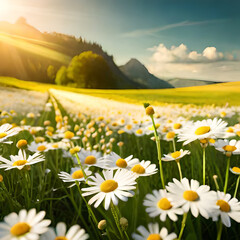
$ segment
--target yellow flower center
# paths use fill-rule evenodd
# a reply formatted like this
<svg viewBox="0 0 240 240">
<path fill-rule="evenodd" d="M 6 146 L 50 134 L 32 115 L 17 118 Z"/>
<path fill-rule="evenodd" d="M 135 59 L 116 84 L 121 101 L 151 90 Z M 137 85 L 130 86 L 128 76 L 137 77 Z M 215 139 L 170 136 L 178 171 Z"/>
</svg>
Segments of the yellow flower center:
<svg viewBox="0 0 240 240">
<path fill-rule="evenodd" d="M 10 229 L 11 234 L 18 237 L 19 236 L 21 236 L 29 232 L 31 228 L 28 223 L 22 222 L 20 222 L 16 224 Z"/>
<path fill-rule="evenodd" d="M 142 134 L 143 133 L 142 129 L 137 129 L 139 130 L 136 130 L 137 135 L 138 134 Z"/>
<path fill-rule="evenodd" d="M 227 132 L 233 133 L 234 131 L 235 130 L 231 127 L 230 126 L 227 130 Z"/>
<path fill-rule="evenodd" d="M 73 172 L 72 177 L 74 179 L 78 179 L 83 178 L 84 175 L 83 174 L 82 170 L 75 170 L 77 171 Z"/>
<path fill-rule="evenodd" d="M 52 147 L 54 148 L 58 148 L 58 144 L 56 143 L 57 144 L 53 144 Z"/>
<path fill-rule="evenodd" d="M 139 174 L 144 174 L 145 172 L 145 168 L 140 165 L 141 164 L 136 164 L 135 166 L 131 168 L 131 172 L 132 171 Z"/>
<path fill-rule="evenodd" d="M 0 133 L 0 138 L 3 138 L 7 136 L 7 134 L 3 132 L 4 133 Z"/>
<path fill-rule="evenodd" d="M 150 234 L 147 239 L 148 240 L 161 240 L 161 238 L 159 234 Z"/>
<path fill-rule="evenodd" d="M 209 142 L 213 144 L 214 142 L 215 144 L 215 139 L 211 139 L 213 138 L 209 139 Z"/>
<path fill-rule="evenodd" d="M 14 166 L 21 166 L 26 164 L 27 162 L 27 160 L 18 160 L 14 162 L 13 165 Z"/>
<path fill-rule="evenodd" d="M 72 139 L 74 137 L 74 133 L 70 131 L 66 131 L 64 134 L 64 138 L 68 139 Z"/>
<path fill-rule="evenodd" d="M 198 128 L 197 128 L 195 132 L 196 135 L 202 135 L 208 133 L 210 131 L 210 127 L 208 126 L 203 126 Z"/>
<path fill-rule="evenodd" d="M 42 145 L 38 146 L 37 149 L 38 151 L 42 151 L 46 150 L 46 146 Z"/>
<path fill-rule="evenodd" d="M 162 132 L 167 132 L 168 128 L 166 127 L 165 126 L 162 130 Z"/>
<path fill-rule="evenodd" d="M 227 145 L 223 147 L 222 147 L 224 151 L 228 152 L 232 152 L 236 150 L 237 148 L 235 146 Z"/>
<path fill-rule="evenodd" d="M 114 122 L 115 123 L 112 123 L 113 128 L 114 127 L 118 126 L 118 123 Z"/>
<path fill-rule="evenodd" d="M 159 200 L 157 204 L 158 207 L 163 210 L 168 210 L 172 208 L 172 206 L 170 202 L 167 198 L 163 198 Z"/>
<path fill-rule="evenodd" d="M 123 134 L 124 132 L 124 130 L 118 130 L 118 134 Z"/>
<path fill-rule="evenodd" d="M 221 113 L 221 117 L 225 117 L 226 116 L 226 112 L 222 111 Z"/>
<path fill-rule="evenodd" d="M 178 158 L 181 154 L 181 152 L 180 151 L 176 151 L 176 152 L 171 153 L 171 156 L 174 158 Z"/>
<path fill-rule="evenodd" d="M 64 236 L 59 236 L 54 239 L 55 240 L 69 240 Z"/>
<path fill-rule="evenodd" d="M 194 201 L 198 199 L 199 197 L 197 193 L 197 192 L 190 190 L 186 190 L 185 192 L 184 190 L 183 196 L 185 200 L 190 201 Z"/>
<path fill-rule="evenodd" d="M 127 167 L 127 163 L 126 160 L 125 160 L 121 158 L 116 161 L 116 166 L 120 167 L 121 168 L 126 168 Z"/>
<path fill-rule="evenodd" d="M 218 200 L 216 204 L 216 205 L 220 206 L 220 210 L 224 212 L 229 212 L 230 210 L 230 206 L 226 201 L 222 200 Z"/>
<path fill-rule="evenodd" d="M 116 188 L 117 190 L 118 184 L 116 181 L 112 180 L 107 180 L 103 182 L 100 186 L 100 190 L 103 192 L 108 193 L 114 191 Z"/>
<path fill-rule="evenodd" d="M 233 167 L 232 170 L 234 172 L 240 173 L 240 168 L 236 167 Z"/>
<path fill-rule="evenodd" d="M 166 135 L 167 140 L 168 139 L 171 139 L 175 137 L 175 132 L 168 132 Z"/>
<path fill-rule="evenodd" d="M 132 125 L 128 124 L 127 126 L 126 124 L 126 129 L 131 130 L 132 129 Z"/>
<path fill-rule="evenodd" d="M 95 157 L 92 155 L 88 156 L 85 158 L 85 159 L 84 163 L 87 164 L 92 165 L 90 164 L 95 164 L 97 162 L 96 157 Z"/>
<path fill-rule="evenodd" d="M 173 126 L 174 129 L 180 129 L 182 126 L 183 125 L 179 123 L 175 123 Z"/>
</svg>

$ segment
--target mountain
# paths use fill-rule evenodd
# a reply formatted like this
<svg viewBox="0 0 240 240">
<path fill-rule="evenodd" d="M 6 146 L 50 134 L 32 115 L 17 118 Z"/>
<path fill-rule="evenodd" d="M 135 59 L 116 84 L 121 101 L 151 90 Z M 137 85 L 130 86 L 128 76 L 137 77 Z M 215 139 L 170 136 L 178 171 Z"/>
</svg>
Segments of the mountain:
<svg viewBox="0 0 240 240">
<path fill-rule="evenodd" d="M 173 86 L 169 83 L 163 80 L 158 78 L 149 72 L 145 66 L 140 62 L 136 59 L 132 58 L 134 59 L 129 60 L 126 64 L 119 67 L 122 72 L 136 83 L 143 85 L 147 88 L 152 89 L 158 89 L 169 88 L 173 88 Z"/>
<path fill-rule="evenodd" d="M 166 80 L 167 82 L 176 88 L 186 87 L 195 86 L 200 86 L 213 84 L 220 83 L 222 82 L 212 81 L 205 80 L 189 79 L 178 78 L 174 78 L 172 79 Z"/>
<path fill-rule="evenodd" d="M 112 72 L 113 86 L 119 88 L 146 88 L 143 84 L 133 81 L 129 78 L 118 68 L 113 59 L 113 56 L 108 55 L 102 48 L 100 45 L 94 42 L 88 42 L 81 38 L 54 32 L 52 33 L 41 32 L 27 23 L 25 19 L 21 17 L 17 22 L 13 24 L 6 22 L 0 22 L 0 75 L 13 77 L 30 81 L 54 83 L 54 79 L 49 79 L 47 72 L 48 67 L 52 65 L 56 71 L 62 66 L 67 66 L 73 57 L 80 54 L 85 51 L 91 51 L 102 56 L 107 62 Z"/>
</svg>

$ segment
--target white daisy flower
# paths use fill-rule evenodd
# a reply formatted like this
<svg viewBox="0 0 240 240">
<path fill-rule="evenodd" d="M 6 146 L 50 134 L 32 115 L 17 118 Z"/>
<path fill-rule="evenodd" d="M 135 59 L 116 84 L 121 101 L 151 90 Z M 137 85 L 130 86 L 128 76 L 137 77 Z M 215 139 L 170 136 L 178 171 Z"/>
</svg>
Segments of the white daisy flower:
<svg viewBox="0 0 240 240">
<path fill-rule="evenodd" d="M 177 235 L 174 233 L 168 234 L 168 230 L 164 227 L 160 230 L 159 229 L 159 224 L 157 223 L 149 223 L 148 226 L 148 230 L 143 226 L 139 226 L 137 229 L 137 230 L 140 234 L 133 233 L 131 237 L 135 240 L 172 240 L 177 238 Z"/>
<path fill-rule="evenodd" d="M 49 142 L 43 142 L 37 143 L 34 141 L 29 145 L 28 149 L 32 152 L 46 152 L 50 150 L 55 149 L 52 145 L 52 144 L 47 143 Z"/>
<path fill-rule="evenodd" d="M 168 132 L 164 135 L 163 139 L 167 141 L 173 141 L 176 136 L 175 132 L 174 131 L 170 131 Z"/>
<path fill-rule="evenodd" d="M 240 141 L 238 141 L 234 139 L 230 140 L 230 141 L 226 139 L 222 140 L 223 139 L 221 139 L 217 140 L 214 144 L 214 147 L 219 151 L 226 154 L 226 153 L 235 154 L 233 155 L 237 154 L 240 154 Z"/>
<path fill-rule="evenodd" d="M 79 167 L 74 167 L 76 168 L 71 168 L 71 170 L 70 174 L 66 172 L 62 171 L 58 174 L 59 178 L 64 182 L 74 182 L 75 184 L 75 181 L 82 182 L 80 181 L 85 181 L 84 177 L 83 172 Z M 87 177 L 91 175 L 93 173 L 87 169 L 84 169 L 85 174 L 86 172 Z M 72 186 L 71 184 L 71 187 L 75 185 L 74 183 Z"/>
<path fill-rule="evenodd" d="M 156 168 L 156 164 L 152 164 L 150 163 L 152 162 L 143 160 L 139 163 L 134 165 L 131 169 L 131 171 L 135 173 L 139 176 L 147 176 L 152 175 L 157 173 L 158 169 Z"/>
<path fill-rule="evenodd" d="M 230 170 L 233 174 L 240 175 L 240 168 L 238 167 L 233 167 L 231 168 L 230 169 Z"/>
<path fill-rule="evenodd" d="M 167 156 L 165 153 L 163 158 L 162 156 L 162 160 L 165 161 L 171 161 L 175 160 L 175 161 L 179 160 L 183 157 L 188 154 L 190 154 L 190 151 L 181 149 L 180 151 L 176 151 L 172 153 L 167 154 Z"/>
<path fill-rule="evenodd" d="M 231 225 L 231 218 L 237 222 L 240 223 L 240 202 L 235 198 L 231 198 L 231 195 L 227 193 L 226 195 L 224 192 L 217 191 L 216 196 L 217 194 L 217 199 L 215 203 L 220 208 L 213 212 L 213 217 L 212 215 L 213 221 L 217 221 L 219 216 L 221 217 L 221 220 L 223 224 L 227 227 L 230 227 Z"/>
<path fill-rule="evenodd" d="M 147 194 L 142 205 L 147 206 L 146 211 L 149 215 L 149 216 L 153 218 L 159 215 L 161 221 L 166 221 L 166 217 L 168 216 L 172 221 L 177 221 L 177 219 L 178 219 L 176 214 L 181 215 L 184 213 L 182 209 L 174 207 L 171 203 L 171 198 L 170 200 L 169 195 L 166 190 L 160 189 L 162 190 L 153 190 L 153 194 Z"/>
<path fill-rule="evenodd" d="M 215 192 L 211 191 L 210 192 L 210 187 L 206 185 L 202 185 L 200 186 L 198 181 L 191 179 L 191 183 L 187 178 L 184 178 L 180 181 L 174 178 L 173 180 L 174 184 L 170 182 L 166 188 L 169 192 L 169 196 L 172 200 L 172 204 L 176 207 L 180 207 L 181 206 L 184 212 L 189 212 L 187 211 L 191 210 L 191 212 L 194 217 L 198 217 L 199 213 L 205 218 L 208 219 L 212 212 L 213 211 L 217 209 L 216 204 L 216 196 Z"/>
<path fill-rule="evenodd" d="M 18 127 L 13 127 L 11 124 L 7 123 L 5 125 L 4 123 L 1 127 L 0 125 L 0 142 L 5 142 L 8 138 L 17 134 L 21 131 L 22 131 L 22 129 Z"/>
<path fill-rule="evenodd" d="M 80 152 L 78 154 L 79 157 L 82 165 L 85 166 L 89 166 L 87 167 L 94 166 L 102 168 L 105 168 L 106 164 L 106 160 L 102 158 L 102 153 L 95 150 L 89 151 L 82 148 Z M 74 162 L 77 164 L 78 164 L 77 160 L 75 158 Z"/>
<path fill-rule="evenodd" d="M 107 168 L 114 169 L 119 169 L 117 168 L 123 169 L 121 168 L 129 169 L 129 168 L 131 169 L 134 165 L 139 163 L 139 159 L 135 158 L 133 158 L 133 155 L 131 155 L 125 158 L 121 158 L 119 155 L 114 152 L 111 152 L 110 154 L 103 157 L 107 162 Z"/>
<path fill-rule="evenodd" d="M 48 229 L 49 224 L 50 226 L 51 221 L 49 220 L 43 220 L 44 217 L 46 213 L 43 211 L 36 213 L 36 209 L 32 209 L 27 212 L 27 210 L 23 209 L 17 214 L 14 212 L 4 217 L 4 221 L 0 225 L 0 239 L 3 240 L 37 240 L 39 239 L 39 235 L 45 233 Z"/>
<path fill-rule="evenodd" d="M 0 168 L 5 168 L 5 170 L 9 170 L 14 168 L 18 168 L 20 170 L 24 168 L 26 166 L 32 165 L 45 160 L 44 156 L 39 153 L 35 153 L 32 155 L 26 156 L 26 152 L 21 150 L 19 150 L 18 155 L 13 156 L 12 154 L 10 157 L 11 160 L 6 159 L 0 156 L 0 161 L 4 163 L 0 165 Z"/>
<path fill-rule="evenodd" d="M 213 120 L 211 119 L 204 120 L 195 122 L 192 124 L 186 125 L 180 132 L 178 136 L 179 138 L 178 142 L 179 141 L 184 141 L 183 145 L 185 145 L 189 143 L 198 139 L 200 140 L 203 139 L 207 139 L 211 138 L 215 139 L 216 138 L 220 138 L 224 136 L 225 129 L 227 125 L 228 124 L 221 119 L 214 118 Z"/>
<path fill-rule="evenodd" d="M 62 222 L 59 222 L 57 225 L 55 230 L 52 228 L 51 228 L 45 233 L 40 237 L 40 240 L 84 240 L 89 239 L 89 235 L 86 233 L 84 229 L 83 229 L 78 225 L 73 225 L 67 232 L 66 224 Z"/>
<path fill-rule="evenodd" d="M 105 201 L 104 207 L 107 211 L 112 200 L 114 205 L 118 205 L 118 198 L 123 201 L 127 201 L 129 197 L 133 197 L 134 193 L 131 190 L 135 189 L 136 181 L 137 176 L 134 174 L 124 169 L 118 169 L 114 175 L 112 170 L 103 170 L 103 177 L 98 173 L 95 174 L 95 176 L 90 177 L 88 183 L 91 187 L 81 189 L 84 191 L 83 196 L 95 195 L 88 202 L 91 206 L 95 201 L 94 207 L 97 208 L 104 199 Z"/>
</svg>

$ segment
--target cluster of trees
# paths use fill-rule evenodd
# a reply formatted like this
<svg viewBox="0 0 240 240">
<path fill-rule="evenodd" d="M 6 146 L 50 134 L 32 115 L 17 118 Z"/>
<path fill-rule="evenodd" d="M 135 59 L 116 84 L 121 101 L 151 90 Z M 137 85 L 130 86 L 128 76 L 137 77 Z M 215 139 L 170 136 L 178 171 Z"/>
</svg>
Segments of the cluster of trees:
<svg viewBox="0 0 240 240">
<path fill-rule="evenodd" d="M 47 70 L 48 76 L 51 80 L 55 78 L 55 84 L 81 88 L 103 88 L 101 89 L 116 88 L 114 78 L 112 75 L 112 72 L 106 60 L 101 56 L 91 51 L 86 51 L 77 56 L 73 57 L 68 67 L 63 66 L 56 72 L 54 66 L 50 65 Z"/>
</svg>

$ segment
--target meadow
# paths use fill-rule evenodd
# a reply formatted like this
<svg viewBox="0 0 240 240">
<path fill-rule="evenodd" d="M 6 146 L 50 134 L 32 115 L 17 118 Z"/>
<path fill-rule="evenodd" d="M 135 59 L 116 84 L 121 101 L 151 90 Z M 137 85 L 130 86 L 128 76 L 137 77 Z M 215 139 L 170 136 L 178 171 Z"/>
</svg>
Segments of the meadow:
<svg viewBox="0 0 240 240">
<path fill-rule="evenodd" d="M 240 168 L 239 164 L 240 146 L 240 108 L 238 104 L 239 93 L 238 83 L 212 85 L 207 88 L 201 87 L 167 90 L 79 90 L 63 87 L 22 81 L 11 78 L 0 77 L 0 83 L 5 86 L 1 89 L 2 103 L 0 138 L 1 149 L 0 182 L 1 191 L 0 198 L 1 210 L 0 239 L 78 240 L 83 239 L 132 239 L 136 240 L 207 239 L 239 239 L 240 208 L 238 186 Z M 9 97 L 14 97 L 14 104 L 8 105 Z M 147 101 L 151 102 L 151 106 L 141 104 Z M 214 98 L 217 88 L 220 95 Z"/>
<path fill-rule="evenodd" d="M 0 84 L 2 85 L 25 89 L 38 91 L 45 92 L 52 88 L 53 89 L 57 89 L 72 92 L 110 99 L 119 101 L 124 102 L 142 105 L 146 101 L 151 102 L 152 105 L 162 105 L 165 103 L 188 104 L 205 105 L 209 105 L 214 104 L 218 106 L 223 106 L 227 104 L 233 105 L 238 105 L 240 98 L 240 82 L 232 82 L 208 85 L 204 86 L 190 87 L 171 89 L 146 89 L 112 90 L 90 89 L 79 89 L 49 84 L 39 83 L 28 81 L 19 80 L 14 78 L 8 77 L 0 77 Z"/>
</svg>

